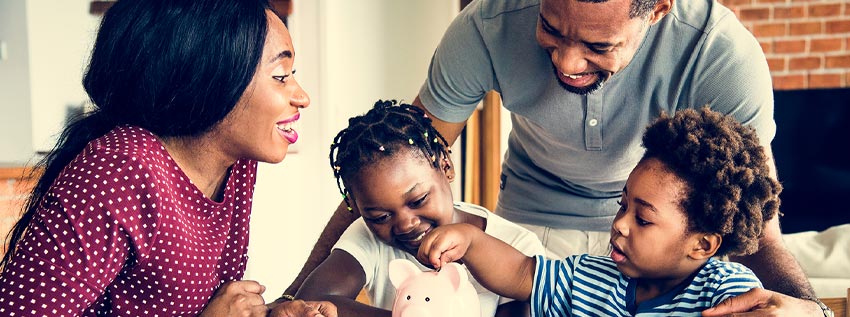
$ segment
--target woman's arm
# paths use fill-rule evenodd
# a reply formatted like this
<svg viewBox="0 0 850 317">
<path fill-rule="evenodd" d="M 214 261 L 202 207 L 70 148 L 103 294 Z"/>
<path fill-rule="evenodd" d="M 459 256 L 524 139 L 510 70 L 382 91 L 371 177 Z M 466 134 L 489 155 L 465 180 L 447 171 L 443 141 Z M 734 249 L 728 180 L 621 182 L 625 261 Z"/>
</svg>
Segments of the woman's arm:
<svg viewBox="0 0 850 317">
<path fill-rule="evenodd" d="M 326 259 L 308 275 L 295 297 L 307 301 L 327 301 L 336 305 L 337 311 L 340 316 L 392 316 L 390 311 L 364 304 L 356 301 L 356 297 L 363 288 L 366 282 L 365 273 L 360 263 L 351 255 L 347 252 L 339 249 L 334 249 Z M 269 315 L 271 317 L 285 316 L 275 307 Z"/>
</svg>

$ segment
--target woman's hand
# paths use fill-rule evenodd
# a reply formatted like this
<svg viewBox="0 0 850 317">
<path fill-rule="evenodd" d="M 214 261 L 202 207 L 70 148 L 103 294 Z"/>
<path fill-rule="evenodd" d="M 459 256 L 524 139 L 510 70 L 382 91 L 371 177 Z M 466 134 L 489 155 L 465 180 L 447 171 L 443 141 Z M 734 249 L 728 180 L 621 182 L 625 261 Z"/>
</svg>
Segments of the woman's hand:
<svg viewBox="0 0 850 317">
<path fill-rule="evenodd" d="M 246 280 L 244 281 L 233 281 L 225 283 L 220 287 L 199 316 L 202 317 L 266 317 L 268 310 L 261 295 L 265 290 L 264 286 L 255 281 Z"/>
<path fill-rule="evenodd" d="M 324 301 L 305 301 L 301 300 L 283 301 L 279 300 L 268 305 L 269 312 L 268 317 L 337 317 L 337 309 L 335 305 L 330 302 Z"/>
<path fill-rule="evenodd" d="M 823 312 L 815 302 L 806 300 L 799 299 L 775 292 L 759 288 L 755 288 L 736 297 L 728 298 L 714 307 L 702 312 L 702 316 L 801 316 L 823 316 Z"/>
</svg>

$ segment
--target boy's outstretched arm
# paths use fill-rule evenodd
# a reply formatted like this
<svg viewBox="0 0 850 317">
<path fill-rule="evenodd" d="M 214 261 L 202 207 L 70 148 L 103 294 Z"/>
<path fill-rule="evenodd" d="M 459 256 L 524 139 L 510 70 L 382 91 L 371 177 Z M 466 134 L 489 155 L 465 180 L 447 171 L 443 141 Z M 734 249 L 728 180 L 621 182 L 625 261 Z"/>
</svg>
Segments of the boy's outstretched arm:
<svg viewBox="0 0 850 317">
<path fill-rule="evenodd" d="M 487 234 L 475 226 L 468 224 L 451 224 L 438 227 L 424 237 L 417 257 L 421 262 L 439 269 L 443 264 L 460 260 L 464 263 L 478 282 L 488 289 L 502 296 L 524 301 L 529 299 L 533 285 L 533 278 L 535 267 L 535 258 L 527 256 L 506 243 Z"/>
</svg>

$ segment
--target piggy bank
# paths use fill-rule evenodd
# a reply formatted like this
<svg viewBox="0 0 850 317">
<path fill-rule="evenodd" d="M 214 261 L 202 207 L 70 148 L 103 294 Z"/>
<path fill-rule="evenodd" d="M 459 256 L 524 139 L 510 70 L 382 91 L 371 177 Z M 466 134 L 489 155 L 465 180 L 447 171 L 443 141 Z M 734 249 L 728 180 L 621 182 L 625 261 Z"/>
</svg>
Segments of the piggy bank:
<svg viewBox="0 0 850 317">
<path fill-rule="evenodd" d="M 477 292 L 469 281 L 468 273 L 462 265 L 455 263 L 449 263 L 443 266 L 439 272 L 433 271 L 422 272 L 412 261 L 404 259 L 397 259 L 390 262 L 389 269 L 390 280 L 397 290 L 392 310 L 392 317 L 480 317 L 480 306 Z"/>
</svg>

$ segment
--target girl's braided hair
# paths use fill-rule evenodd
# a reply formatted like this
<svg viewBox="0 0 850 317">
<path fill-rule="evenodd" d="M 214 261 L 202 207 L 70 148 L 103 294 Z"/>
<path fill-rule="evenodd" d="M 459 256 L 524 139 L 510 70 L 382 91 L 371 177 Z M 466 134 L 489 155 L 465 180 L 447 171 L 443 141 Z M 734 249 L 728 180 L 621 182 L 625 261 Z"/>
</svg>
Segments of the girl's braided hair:
<svg viewBox="0 0 850 317">
<path fill-rule="evenodd" d="M 339 132 L 335 137 L 331 145 L 329 158 L 339 190 L 348 206 L 349 211 L 352 210 L 349 192 L 344 180 L 349 180 L 361 170 L 383 159 L 405 151 L 416 151 L 429 161 L 434 168 L 439 169 L 441 160 L 447 159 L 450 152 L 448 144 L 444 137 L 432 126 L 431 120 L 423 110 L 410 104 L 400 104 L 395 100 L 378 100 L 372 109 L 365 114 L 350 118 L 348 127 Z"/>
</svg>

